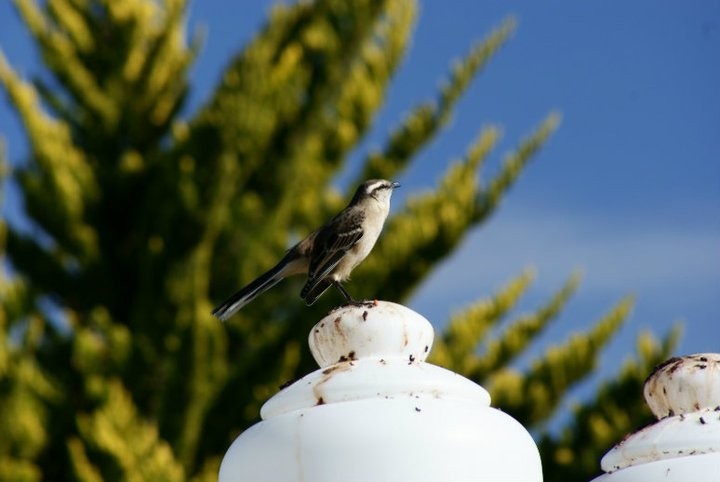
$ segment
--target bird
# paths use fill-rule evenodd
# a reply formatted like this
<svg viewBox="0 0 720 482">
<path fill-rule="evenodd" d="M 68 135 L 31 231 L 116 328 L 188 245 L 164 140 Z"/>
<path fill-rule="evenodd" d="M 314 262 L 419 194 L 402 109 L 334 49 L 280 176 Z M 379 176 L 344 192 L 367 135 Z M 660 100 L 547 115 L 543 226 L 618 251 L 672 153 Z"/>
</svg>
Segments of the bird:
<svg viewBox="0 0 720 482">
<path fill-rule="evenodd" d="M 281 260 L 273 267 L 214 308 L 211 314 L 224 322 L 257 297 L 287 277 L 300 274 L 307 274 L 307 280 L 299 295 L 309 307 L 331 286 L 335 286 L 350 305 L 363 303 L 354 299 L 341 284 L 349 278 L 354 268 L 366 258 L 374 246 L 382 230 L 390 208 L 390 200 L 393 190 L 400 187 L 399 183 L 381 179 L 371 179 L 360 184 L 348 205 L 325 224 L 310 234 L 288 250 Z"/>
</svg>

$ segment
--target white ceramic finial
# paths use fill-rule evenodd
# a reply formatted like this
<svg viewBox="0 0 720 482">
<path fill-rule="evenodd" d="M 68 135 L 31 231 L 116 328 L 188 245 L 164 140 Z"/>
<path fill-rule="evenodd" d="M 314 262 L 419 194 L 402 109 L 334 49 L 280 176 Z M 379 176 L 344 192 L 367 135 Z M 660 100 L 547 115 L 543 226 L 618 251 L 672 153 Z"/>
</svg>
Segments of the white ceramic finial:
<svg viewBox="0 0 720 482">
<path fill-rule="evenodd" d="M 424 363 L 432 345 L 434 333 L 429 321 L 414 311 L 402 305 L 390 302 L 379 301 L 368 305 L 348 305 L 335 309 L 316 324 L 309 334 L 309 348 L 321 369 L 302 378 L 266 402 L 261 409 L 261 418 L 266 419 L 293 410 L 336 402 L 403 397 L 426 397 L 462 400 L 488 407 L 491 398 L 485 389 L 465 378 L 442 368 Z"/>
<path fill-rule="evenodd" d="M 541 482 L 542 474 L 538 450 L 528 432 L 510 416 L 489 406 L 490 398 L 486 390 L 462 376 L 424 361 L 432 345 L 433 331 L 429 321 L 413 311 L 396 303 L 379 302 L 363 306 L 346 306 L 333 311 L 312 329 L 309 340 L 311 350 L 321 367 L 283 389 L 263 405 L 261 412 L 262 421 L 242 433 L 231 446 L 221 464 L 219 482 L 258 481 L 356 481 L 405 480 L 432 482 L 442 480 L 515 481 Z"/>
<path fill-rule="evenodd" d="M 662 480 L 668 482 L 694 481 L 699 482 L 715 482 L 720 479 L 720 353 L 704 353 L 670 359 L 656 368 L 646 381 L 644 391 L 646 401 L 659 421 L 628 436 L 609 451 L 601 460 L 601 467 L 607 473 L 595 479 L 594 482 L 631 482 L 651 480 Z"/>
<path fill-rule="evenodd" d="M 703 353 L 681 357 L 675 357 L 658 366 L 648 378 L 644 387 L 645 400 L 658 419 L 671 415 L 676 415 L 698 411 L 705 408 L 715 408 L 720 406 L 720 354 L 712 353 Z"/>
<path fill-rule="evenodd" d="M 365 305 L 349 305 L 338 308 L 319 321 L 311 331 L 309 337 L 310 350 L 320 367 L 324 368 L 339 362 L 367 358 L 398 358 L 416 361 L 424 361 L 429 353 L 434 335 L 432 326 L 426 319 L 415 312 L 399 304 L 387 302 L 370 302 Z"/>
</svg>

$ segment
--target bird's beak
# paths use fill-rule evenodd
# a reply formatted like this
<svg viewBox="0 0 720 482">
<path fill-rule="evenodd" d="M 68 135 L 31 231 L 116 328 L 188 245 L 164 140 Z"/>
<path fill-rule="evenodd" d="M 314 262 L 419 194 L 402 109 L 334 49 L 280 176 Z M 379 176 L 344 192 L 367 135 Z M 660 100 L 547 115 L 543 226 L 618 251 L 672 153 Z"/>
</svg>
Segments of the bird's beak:
<svg viewBox="0 0 720 482">
<path fill-rule="evenodd" d="M 400 187 L 402 185 L 398 182 L 392 182 L 391 185 L 392 188 L 395 189 Z"/>
</svg>

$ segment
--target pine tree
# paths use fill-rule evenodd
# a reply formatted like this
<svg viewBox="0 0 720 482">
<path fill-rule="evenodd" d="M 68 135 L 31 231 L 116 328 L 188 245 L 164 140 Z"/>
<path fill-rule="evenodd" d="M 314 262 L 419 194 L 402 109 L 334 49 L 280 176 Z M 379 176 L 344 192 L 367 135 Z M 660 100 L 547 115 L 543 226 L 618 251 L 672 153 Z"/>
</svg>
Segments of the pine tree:
<svg viewBox="0 0 720 482">
<path fill-rule="evenodd" d="M 188 90 L 188 69 L 196 56 L 198 41 L 189 42 L 184 27 L 187 4 L 182 0 L 51 0 L 41 5 L 32 0 L 15 0 L 16 7 L 38 46 L 49 76 L 29 81 L 20 78 L 0 52 L 0 83 L 23 123 L 30 146 L 29 158 L 11 170 L 4 161 L 3 176 L 21 187 L 30 233 L 1 221 L 0 249 L 14 273 L 0 281 L 0 480 L 215 480 L 220 460 L 230 441 L 257 418 L 259 407 L 284 381 L 313 369 L 304 341 L 309 325 L 338 301 L 327 295 L 310 309 L 294 302 L 302 280 L 285 282 L 253 303 L 225 326 L 209 316 L 213 303 L 268 268 L 288 245 L 339 209 L 348 196 L 329 187 L 351 151 L 368 130 L 410 39 L 417 6 L 404 0 L 322 0 L 275 7 L 263 29 L 233 58 L 209 100 L 187 119 L 179 115 Z M 592 373 L 601 350 L 626 319 L 632 300 L 622 300 L 589 329 L 544 352 L 526 371 L 513 368 L 512 363 L 562 310 L 579 282 L 574 275 L 536 312 L 507 319 L 532 280 L 530 272 L 519 275 L 502 289 L 451 316 L 446 328 L 438 337 L 432 360 L 488 386 L 497 405 L 537 432 L 547 480 L 587 479 L 598 470 L 599 456 L 622 435 L 648 418 L 640 398 L 642 378 L 673 349 L 676 332 L 659 342 L 650 335 L 640 337 L 637 355 L 616 379 L 602 386 L 595 400 L 579 408 L 570 426 L 557 436 L 544 431 L 544 425 L 572 386 Z M 506 159 L 495 176 L 480 183 L 482 167 L 500 136 L 498 127 L 484 128 L 462 158 L 449 167 L 434 191 L 414 196 L 392 216 L 374 252 L 355 272 L 352 285 L 361 297 L 364 285 L 391 300 L 405 300 L 432 269 L 489 216 L 560 121 L 553 112 Z M 455 64 L 435 99 L 419 104 L 389 134 L 385 146 L 366 155 L 357 181 L 375 177 L 394 178 L 411 167 L 413 158 L 445 126 L 463 92 L 515 30 L 513 19 L 507 20 Z"/>
</svg>

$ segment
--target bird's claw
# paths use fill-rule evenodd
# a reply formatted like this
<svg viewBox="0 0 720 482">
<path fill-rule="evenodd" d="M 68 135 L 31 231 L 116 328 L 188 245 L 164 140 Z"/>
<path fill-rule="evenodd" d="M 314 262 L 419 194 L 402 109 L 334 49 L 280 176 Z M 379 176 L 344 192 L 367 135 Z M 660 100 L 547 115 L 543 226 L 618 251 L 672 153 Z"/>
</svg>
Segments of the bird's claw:
<svg viewBox="0 0 720 482">
<path fill-rule="evenodd" d="M 375 307 L 378 303 L 377 300 L 350 300 L 346 306 L 364 307 L 371 308 Z"/>
</svg>

